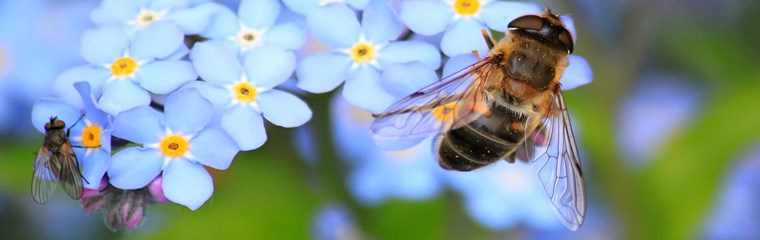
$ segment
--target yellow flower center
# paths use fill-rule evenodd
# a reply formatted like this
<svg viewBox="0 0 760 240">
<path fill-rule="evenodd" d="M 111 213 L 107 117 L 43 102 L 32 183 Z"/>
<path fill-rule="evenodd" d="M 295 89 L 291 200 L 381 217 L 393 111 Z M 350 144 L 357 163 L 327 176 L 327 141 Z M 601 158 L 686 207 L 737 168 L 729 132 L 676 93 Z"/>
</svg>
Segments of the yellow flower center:
<svg viewBox="0 0 760 240">
<path fill-rule="evenodd" d="M 101 142 L 100 135 L 102 132 L 102 128 L 96 124 L 91 124 L 86 126 L 82 132 L 81 136 L 82 140 L 82 143 L 85 148 L 97 148 L 101 146 Z"/>
<path fill-rule="evenodd" d="M 189 149 L 189 144 L 188 140 L 184 137 L 179 135 L 168 135 L 161 140 L 160 147 L 160 151 L 166 156 L 171 158 L 175 158 L 180 157 L 185 155 Z"/>
<path fill-rule="evenodd" d="M 235 98 L 236 99 L 241 102 L 248 103 L 252 102 L 256 99 L 258 92 L 256 88 L 251 84 L 247 82 L 240 82 L 232 87 L 232 93 Z"/>
<path fill-rule="evenodd" d="M 468 16 L 476 14 L 479 10 L 480 8 L 480 4 L 479 0 L 456 0 L 453 5 L 455 12 L 459 14 L 459 15 L 463 15 Z"/>
<path fill-rule="evenodd" d="M 137 27 L 141 29 L 146 27 L 151 23 L 159 20 L 162 18 L 162 14 L 159 13 L 154 11 L 142 9 L 138 14 L 135 20 L 135 23 Z"/>
<path fill-rule="evenodd" d="M 457 102 L 452 102 L 435 108 L 435 109 L 432 110 L 433 117 L 442 122 L 452 122 L 454 118 L 456 107 Z"/>
<path fill-rule="evenodd" d="M 375 47 L 371 44 L 364 42 L 359 42 L 352 47 L 350 52 L 352 57 L 353 61 L 360 64 L 369 62 L 374 60 L 376 51 Z"/>
<path fill-rule="evenodd" d="M 123 77 L 129 76 L 133 74 L 137 69 L 138 65 L 136 61 L 133 59 L 129 57 L 124 57 L 116 60 L 112 63 L 111 67 L 111 71 L 114 76 Z"/>
</svg>

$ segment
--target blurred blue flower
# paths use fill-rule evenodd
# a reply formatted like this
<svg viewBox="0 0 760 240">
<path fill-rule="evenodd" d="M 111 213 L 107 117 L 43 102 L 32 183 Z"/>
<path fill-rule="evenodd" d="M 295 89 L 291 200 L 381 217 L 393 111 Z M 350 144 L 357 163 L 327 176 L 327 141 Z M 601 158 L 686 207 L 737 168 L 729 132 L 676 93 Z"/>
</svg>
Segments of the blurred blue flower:
<svg viewBox="0 0 760 240">
<path fill-rule="evenodd" d="M 643 167 L 667 140 L 681 129 L 688 125 L 691 118 L 695 116 L 700 105 L 699 101 L 700 95 L 698 90 L 695 86 L 691 86 L 685 81 L 677 77 L 660 75 L 644 77 L 624 100 L 618 114 L 619 130 L 618 138 L 619 147 L 631 165 L 637 167 Z"/>
<path fill-rule="evenodd" d="M 760 223 L 760 190 L 760 145 L 755 144 L 753 149 L 737 162 L 735 166 L 726 174 L 727 178 L 723 185 L 721 192 L 712 211 L 705 220 L 702 235 L 705 239 L 760 239 L 760 229 L 757 228 L 757 224 Z"/>
<path fill-rule="evenodd" d="M 295 21 L 277 21 L 280 15 L 282 6 L 278 0 L 242 0 L 240 3 L 237 16 L 231 11 L 225 8 L 216 13 L 210 28 L 200 35 L 211 39 L 223 42 L 239 52 L 245 53 L 260 47 L 265 47 L 269 48 L 276 47 L 291 50 L 297 50 L 303 45 L 306 34 L 306 29 Z"/>
<path fill-rule="evenodd" d="M 164 60 L 183 46 L 183 34 L 175 25 L 167 22 L 157 22 L 136 33 L 131 40 L 121 28 L 113 25 L 106 25 L 86 31 L 82 37 L 82 57 L 90 64 L 73 68 L 66 71 L 56 80 L 58 85 L 63 87 L 61 97 L 72 96 L 65 87 L 79 81 L 88 81 L 94 88 L 93 94 L 99 98 L 98 107 L 109 114 L 114 115 L 131 108 L 148 105 L 151 101 L 150 94 L 166 94 L 175 90 L 184 83 L 194 80 L 198 77 L 190 62 L 177 60 Z"/>
<path fill-rule="evenodd" d="M 128 190 L 144 187 L 162 173 L 164 195 L 170 200 L 194 210 L 200 207 L 211 195 L 213 191 L 212 178 L 203 166 L 207 166 L 217 169 L 227 169 L 239 150 L 234 142 L 221 130 L 209 125 L 213 114 L 213 106 L 194 89 L 185 89 L 173 93 L 167 97 L 163 114 L 147 106 L 140 106 L 121 113 L 115 118 L 113 135 L 143 146 L 126 148 L 114 154 L 108 172 L 111 184 L 118 188 Z"/>
<path fill-rule="evenodd" d="M 476 49 L 482 56 L 487 53 L 486 45 L 480 32 L 487 27 L 498 32 L 506 32 L 509 21 L 523 15 L 530 14 L 538 14 L 542 12 L 540 7 L 534 3 L 510 2 L 491 0 L 409 0 L 401 3 L 399 16 L 400 20 L 416 33 L 424 35 L 432 35 L 442 32 L 441 49 L 448 56 L 453 56 L 468 53 Z"/>
<path fill-rule="evenodd" d="M 311 10 L 318 7 L 322 7 L 329 4 L 335 3 L 344 4 L 351 8 L 355 10 L 363 10 L 371 0 L 283 0 L 283 3 L 292 11 L 301 15 L 305 15 Z"/>
<path fill-rule="evenodd" d="M 78 53 L 78 42 L 81 32 L 90 25 L 89 20 L 84 16 L 94 5 L 89 1 L 60 1 L 31 0 L 27 1 L 0 1 L 0 132 L 28 133 L 31 128 L 27 128 L 31 115 L 27 113 L 34 101 L 42 97 L 49 97 L 52 92 L 51 83 L 59 71 L 80 61 Z M 19 116 L 18 112 L 26 112 Z"/>
<path fill-rule="evenodd" d="M 329 204 L 319 209 L 312 220 L 312 229 L 313 239 L 320 240 L 337 240 L 364 239 L 349 211 L 343 206 L 333 204 Z"/>
<path fill-rule="evenodd" d="M 384 151 L 376 147 L 371 139 L 367 130 L 372 120 L 370 113 L 350 105 L 340 96 L 336 96 L 331 105 L 333 120 L 334 137 L 338 150 L 342 156 L 348 160 L 352 169 L 348 179 L 349 188 L 355 197 L 362 202 L 368 204 L 379 204 L 390 198 L 398 198 L 412 200 L 421 200 L 433 197 L 439 193 L 442 188 L 438 174 L 443 171 L 438 165 L 432 154 L 430 139 L 412 148 L 402 151 Z"/>
<path fill-rule="evenodd" d="M 298 127 L 311 119 L 312 113 L 304 101 L 289 93 L 274 88 L 288 79 L 295 67 L 295 56 L 292 52 L 277 48 L 259 48 L 251 51 L 246 57 L 242 65 L 232 50 L 217 42 L 203 42 L 196 44 L 191 53 L 191 58 L 196 69 L 205 82 L 197 82 L 190 85 L 198 90 L 213 103 L 216 110 L 221 117 L 221 126 L 234 140 L 242 150 L 251 150 L 260 147 L 267 139 L 262 116 L 275 125 L 286 127 Z"/>
<path fill-rule="evenodd" d="M 299 81 L 298 86 L 307 91 L 315 93 L 324 93 L 332 90 L 345 81 L 342 93 L 345 99 L 352 104 L 375 113 L 381 112 L 401 96 L 395 89 L 400 87 L 396 79 L 385 75 L 385 70 L 396 63 L 394 76 L 403 75 L 414 76 L 416 82 L 431 83 L 437 80 L 434 70 L 440 67 L 440 54 L 431 44 L 415 41 L 393 41 L 400 35 L 402 28 L 389 6 L 388 0 L 371 1 L 362 14 L 361 26 L 352 10 L 341 4 L 331 4 L 310 11 L 305 19 L 312 34 L 317 40 L 329 47 L 332 51 L 319 53 L 307 57 L 300 62 L 296 71 Z M 408 94 L 415 90 L 405 90 L 399 91 Z"/>
<path fill-rule="evenodd" d="M 56 99 L 41 99 L 36 102 L 32 110 L 32 123 L 37 130 L 43 133 L 47 132 L 44 128 L 45 124 L 49 122 L 50 117 L 57 117 L 65 122 L 67 131 L 71 134 L 69 137 L 77 157 L 80 168 L 85 179 L 84 187 L 92 189 L 97 189 L 101 179 L 105 173 L 110 162 L 111 144 L 111 125 L 106 115 L 95 107 L 90 91 L 88 82 L 77 83 L 77 88 L 80 92 L 85 104 L 84 114 L 79 109 Z"/>
<path fill-rule="evenodd" d="M 223 6 L 207 1 L 197 1 L 195 4 L 188 1 L 173 1 L 151 0 L 136 1 L 122 0 L 104 0 L 97 8 L 93 10 L 90 16 L 93 22 L 98 25 L 111 24 L 121 25 L 130 36 L 137 31 L 142 30 L 153 23 L 164 22 L 170 22 L 176 24 L 182 31 L 185 35 L 197 34 L 205 30 L 211 22 L 211 17 Z"/>
<path fill-rule="evenodd" d="M 551 205 L 535 172 L 531 169 L 530 165 L 521 163 L 511 164 L 505 161 L 498 161 L 488 166 L 473 172 L 463 172 L 449 171 L 444 174 L 444 178 L 457 191 L 463 195 L 465 207 L 476 221 L 491 229 L 505 229 L 514 227 L 520 223 L 524 223 L 532 227 L 544 229 L 554 228 L 563 226 L 552 211 Z"/>
</svg>

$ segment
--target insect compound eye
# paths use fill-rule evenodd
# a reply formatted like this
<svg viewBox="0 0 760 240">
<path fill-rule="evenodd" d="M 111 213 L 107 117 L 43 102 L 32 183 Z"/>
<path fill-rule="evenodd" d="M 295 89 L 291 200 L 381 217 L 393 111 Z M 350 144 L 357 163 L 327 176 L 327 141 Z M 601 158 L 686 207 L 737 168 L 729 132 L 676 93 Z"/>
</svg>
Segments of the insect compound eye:
<svg viewBox="0 0 760 240">
<path fill-rule="evenodd" d="M 558 38 L 561 43 L 571 54 L 573 51 L 574 46 L 571 34 L 566 29 L 562 29 L 561 33 L 559 34 Z"/>
<path fill-rule="evenodd" d="M 53 126 L 53 127 L 58 128 L 63 128 L 65 127 L 65 123 L 63 121 L 59 120 L 55 120 Z"/>
<path fill-rule="evenodd" d="M 512 21 L 508 24 L 508 28 L 512 28 L 530 30 L 540 31 L 543 27 L 544 23 L 544 19 L 536 15 L 526 15 L 517 18 Z"/>
</svg>

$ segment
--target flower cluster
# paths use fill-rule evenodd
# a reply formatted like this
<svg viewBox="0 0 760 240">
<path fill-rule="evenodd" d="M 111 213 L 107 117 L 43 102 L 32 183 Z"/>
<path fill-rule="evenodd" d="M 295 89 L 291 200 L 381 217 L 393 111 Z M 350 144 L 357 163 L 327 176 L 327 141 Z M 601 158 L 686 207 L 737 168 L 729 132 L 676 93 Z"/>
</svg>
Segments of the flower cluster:
<svg viewBox="0 0 760 240">
<path fill-rule="evenodd" d="M 83 206 L 87 212 L 101 211 L 111 229 L 134 228 L 143 220 L 148 203 L 171 202 L 196 210 L 211 197 L 214 190 L 213 180 L 206 168 L 227 169 L 239 151 L 256 150 L 267 142 L 266 121 L 279 127 L 292 128 L 307 124 L 313 114 L 307 103 L 289 92 L 295 90 L 323 94 L 344 85 L 333 105 L 337 142 L 349 149 L 342 155 L 351 161 L 350 189 L 362 202 L 379 203 L 390 197 L 423 199 L 434 196 L 445 186 L 445 173 L 437 166 L 428 144 L 398 153 L 375 149 L 366 131 L 372 113 L 380 113 L 394 102 L 475 60 L 472 50 L 487 54 L 480 30 L 484 28 L 503 32 L 512 18 L 541 11 L 536 4 L 481 0 L 432 1 L 349 0 L 345 1 L 287 0 L 241 0 L 236 11 L 209 0 L 173 1 L 146 0 L 142 1 L 103 0 L 89 15 L 95 27 L 82 33 L 80 54 L 85 64 L 65 70 L 55 80 L 53 92 L 56 99 L 38 99 L 32 113 L 32 123 L 41 133 L 50 116 L 56 116 L 68 124 L 71 144 L 77 146 L 76 154 L 86 183 Z M 562 81 L 563 87 L 570 88 L 588 83 L 591 78 L 587 62 L 573 54 Z M 482 202 L 484 191 L 464 191 L 466 184 L 482 181 L 451 180 L 451 184 L 472 202 Z M 441 35 L 441 41 L 415 40 L 422 36 Z M 512 198 L 512 193 L 497 193 L 495 197 Z M 504 226 L 507 219 L 488 226 Z M 448 60 L 442 70 L 442 52 Z M 81 115 L 83 120 L 74 124 Z"/>
</svg>

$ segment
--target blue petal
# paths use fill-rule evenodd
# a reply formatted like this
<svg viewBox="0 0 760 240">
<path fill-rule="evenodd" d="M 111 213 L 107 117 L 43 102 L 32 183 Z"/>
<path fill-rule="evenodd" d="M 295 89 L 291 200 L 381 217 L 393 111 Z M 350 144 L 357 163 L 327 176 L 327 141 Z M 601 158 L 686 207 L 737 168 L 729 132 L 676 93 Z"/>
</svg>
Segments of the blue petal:
<svg viewBox="0 0 760 240">
<path fill-rule="evenodd" d="M 146 106 L 144 106 L 125 111 L 115 117 L 112 135 L 138 144 L 151 144 L 158 143 L 165 132 L 165 128 L 162 122 L 163 120 L 161 114 L 155 110 Z"/>
<path fill-rule="evenodd" d="M 107 115 L 97 108 L 95 104 L 95 99 L 92 93 L 91 85 L 87 82 L 78 82 L 74 84 L 74 88 L 76 89 L 80 96 L 82 100 L 83 106 L 86 115 L 85 118 L 90 120 L 93 122 L 103 126 L 109 123 L 108 120 Z M 110 142 L 107 142 L 109 146 L 107 150 L 110 151 Z"/>
<path fill-rule="evenodd" d="M 205 170 L 201 164 L 195 163 L 184 159 L 171 161 L 163 173 L 163 190 L 166 197 L 173 202 L 183 205 L 192 210 L 196 210 L 211 197 L 214 189 L 212 179 L 208 172 Z"/>
<path fill-rule="evenodd" d="M 267 31 L 266 36 L 263 41 L 265 45 L 270 44 L 276 45 L 289 50 L 296 50 L 300 49 L 303 45 L 305 41 L 306 37 L 306 31 L 305 27 L 298 23 L 294 22 L 288 22 L 276 25 Z"/>
<path fill-rule="evenodd" d="M 512 2 L 494 1 L 487 5 L 482 7 L 482 11 L 480 13 L 481 18 L 489 28 L 501 32 L 506 32 L 508 23 L 520 16 L 531 14 L 537 15 L 542 13 L 541 8 L 536 3 L 520 2 Z"/>
<path fill-rule="evenodd" d="M 586 60 L 582 57 L 575 55 L 570 54 L 569 59 L 569 64 L 567 68 L 566 68 L 560 81 L 562 90 L 567 90 L 590 83 L 593 78 L 593 73 L 590 66 Z"/>
<path fill-rule="evenodd" d="M 367 40 L 374 43 L 382 43 L 397 39 L 400 35 L 403 29 L 402 25 L 397 19 L 391 8 L 389 1 L 383 0 L 378 0 L 373 2 L 362 12 L 362 26 L 366 35 Z"/>
<path fill-rule="evenodd" d="M 164 110 L 165 116 L 165 123 L 172 131 L 184 134 L 193 134 L 204 128 L 213 117 L 213 110 L 212 105 L 207 99 L 203 98 L 197 90 L 193 89 L 184 89 L 173 93 L 167 97 Z"/>
<path fill-rule="evenodd" d="M 310 56 L 302 60 L 297 66 L 296 72 L 299 81 L 297 86 L 302 89 L 314 93 L 324 93 L 333 90 L 345 80 L 350 66 L 352 62 L 348 56 L 344 54 L 330 52 L 332 53 L 321 53 Z"/>
<path fill-rule="evenodd" d="M 343 4 L 331 4 L 320 8 L 316 8 L 307 14 L 306 19 L 308 27 L 314 37 L 322 43 L 332 48 L 349 48 L 358 41 L 360 26 L 353 11 Z"/>
<path fill-rule="evenodd" d="M 75 108 L 57 99 L 41 99 L 36 101 L 32 109 L 32 123 L 36 129 L 42 133 L 47 132 L 44 128 L 45 124 L 49 123 L 51 117 L 56 117 L 64 122 L 69 127 L 82 115 Z"/>
<path fill-rule="evenodd" d="M 380 75 L 378 71 L 369 65 L 363 65 L 356 70 L 351 78 L 347 80 L 342 91 L 343 96 L 350 104 L 369 111 L 373 113 L 380 113 L 392 104 L 397 98 L 390 94 L 384 89 L 383 83 L 380 82 Z"/>
<path fill-rule="evenodd" d="M 144 60 L 156 58 L 164 58 L 170 55 L 176 51 L 184 41 L 184 35 L 176 24 L 166 21 L 157 21 L 159 22 L 152 23 L 142 30 L 137 32 L 133 37 L 130 51 L 130 55 L 139 60 Z"/>
<path fill-rule="evenodd" d="M 304 15 L 310 10 L 314 7 L 319 6 L 319 1 L 317 0 L 283 0 L 283 2 L 291 11 Z"/>
<path fill-rule="evenodd" d="M 116 59 L 123 56 L 125 50 L 129 45 L 129 40 L 126 34 L 120 27 L 113 25 L 108 25 L 85 31 L 82 36 L 81 45 L 81 55 L 87 62 L 96 65 L 110 64 Z"/>
<path fill-rule="evenodd" d="M 94 9 L 90 15 L 91 20 L 96 24 L 100 25 L 112 23 L 124 24 L 130 20 L 134 20 L 138 14 L 140 10 L 138 5 L 134 1 L 124 0 L 104 0 L 98 7 Z"/>
<path fill-rule="evenodd" d="M 441 41 L 441 48 L 444 54 L 448 56 L 453 56 L 472 52 L 473 50 L 477 50 L 481 56 L 487 56 L 488 52 L 487 46 L 482 34 L 481 31 L 484 27 L 477 21 L 473 19 L 460 19 L 452 24 L 452 25 L 444 34 Z"/>
<path fill-rule="evenodd" d="M 439 51 L 432 45 L 424 42 L 414 41 L 399 41 L 395 42 L 391 42 L 380 50 L 377 57 L 379 62 L 383 65 L 389 64 L 394 62 L 401 63 L 415 61 L 419 61 L 427 65 L 431 69 L 439 69 L 441 62 L 441 57 Z"/>
<path fill-rule="evenodd" d="M 136 74 L 137 76 L 136 81 L 145 89 L 155 94 L 167 94 L 175 90 L 181 85 L 190 81 L 196 80 L 198 76 L 196 74 L 191 63 L 186 61 L 156 61 L 140 66 L 139 70 Z"/>
<path fill-rule="evenodd" d="M 189 0 L 150 0 L 144 5 L 148 8 L 154 10 L 169 9 L 186 7 L 189 3 Z"/>
<path fill-rule="evenodd" d="M 164 58 L 159 60 L 179 60 L 183 58 L 190 53 L 190 49 L 184 44 L 182 44 L 175 52 Z"/>
<path fill-rule="evenodd" d="M 454 56 L 448 59 L 444 66 L 442 76 L 445 77 L 449 76 L 477 62 L 477 58 L 473 54 L 469 53 L 467 54 L 463 54 Z"/>
<path fill-rule="evenodd" d="M 415 61 L 416 62 L 402 63 L 395 63 L 385 66 L 384 70 L 381 77 L 384 88 L 391 94 L 398 97 L 408 96 L 410 94 L 420 89 L 437 81 L 438 77 L 435 72 L 435 71 L 429 68 L 423 63 Z"/>
<path fill-rule="evenodd" d="M 346 4 L 347 4 L 352 8 L 358 10 L 364 10 L 367 6 L 370 1 L 371 0 L 345 0 Z"/>
<path fill-rule="evenodd" d="M 444 31 L 453 17 L 453 12 L 451 7 L 441 1 L 405 1 L 401 3 L 399 18 L 411 30 L 418 34 L 427 35 L 432 35 Z"/>
<path fill-rule="evenodd" d="M 136 189 L 144 187 L 160 174 L 163 163 L 163 157 L 157 149 L 135 147 L 132 147 L 121 150 L 112 156 L 111 164 L 107 171 L 110 183 L 114 186 L 121 189 Z"/>
<path fill-rule="evenodd" d="M 221 8 L 213 15 L 207 28 L 207 29 L 200 33 L 201 36 L 213 39 L 221 39 L 225 38 L 229 36 L 234 36 L 239 30 L 239 21 L 235 13 L 229 9 L 225 8 Z"/>
<path fill-rule="evenodd" d="M 279 14 L 281 6 L 279 2 L 275 0 L 241 0 L 238 10 L 238 15 L 241 21 L 246 27 L 254 29 L 263 29 L 268 28 L 273 25 Z"/>
<path fill-rule="evenodd" d="M 261 93 L 256 100 L 260 107 L 265 118 L 270 122 L 278 126 L 291 128 L 299 126 L 307 122 L 311 119 L 312 113 L 309 107 L 304 101 L 289 93 L 278 90 L 272 90 Z"/>
<path fill-rule="evenodd" d="M 83 65 L 67 69 L 57 76 L 53 84 L 53 92 L 56 97 L 78 108 L 82 108 L 83 106 L 82 99 L 73 86 L 74 83 L 83 81 L 88 82 L 92 86 L 93 94 L 96 98 L 102 95 L 102 87 L 104 82 L 111 74 L 111 72 L 104 68 L 90 65 Z"/>
<path fill-rule="evenodd" d="M 194 81 L 183 86 L 181 89 L 188 88 L 192 88 L 198 90 L 201 95 L 212 103 L 213 107 L 218 111 L 225 109 L 229 105 L 232 100 L 232 96 L 230 90 L 221 86 L 214 85 L 207 82 L 199 81 Z"/>
<path fill-rule="evenodd" d="M 193 160 L 210 167 L 221 170 L 227 169 L 233 160 L 239 149 L 235 142 L 223 131 L 217 128 L 211 128 L 203 131 L 197 136 L 191 140 L 191 145 L 190 152 L 193 157 Z"/>
<path fill-rule="evenodd" d="M 116 115 L 121 112 L 138 106 L 147 106 L 151 100 L 148 92 L 129 79 L 122 79 L 118 80 L 114 80 L 109 83 L 106 83 L 104 87 L 104 91 L 97 105 L 105 112 L 115 116 Z"/>
<path fill-rule="evenodd" d="M 206 81 L 214 84 L 227 85 L 238 81 L 243 75 L 243 69 L 237 58 L 236 54 L 231 49 L 218 42 L 213 41 L 209 42 L 196 43 L 191 52 L 190 57 L 199 76 Z"/>
<path fill-rule="evenodd" d="M 237 144 L 240 149 L 244 151 L 252 150 L 260 147 L 266 142 L 267 138 L 264 126 L 263 120 L 260 114 L 250 107 L 242 104 L 239 104 L 229 108 L 223 115 L 221 125 L 223 129 Z"/>
<path fill-rule="evenodd" d="M 110 165 L 111 161 L 111 156 L 110 152 L 103 149 L 97 149 L 87 156 L 82 155 L 78 158 L 83 160 L 82 167 L 82 173 L 83 177 L 87 180 L 84 184 L 84 187 L 90 189 L 98 189 L 100 185 L 100 181 L 103 177 Z M 110 137 L 108 140 L 110 141 Z"/>
<path fill-rule="evenodd" d="M 266 48 L 258 48 L 250 51 L 246 56 L 244 64 L 248 79 L 252 83 L 257 87 L 270 89 L 286 81 L 293 73 L 296 63 L 295 55 L 293 52 L 275 47 L 268 47 Z"/>
<path fill-rule="evenodd" d="M 177 24 L 182 30 L 187 35 L 197 34 L 205 30 L 211 22 L 212 16 L 223 7 L 215 3 L 204 3 L 192 8 L 175 10 L 169 13 L 165 18 Z"/>
</svg>

